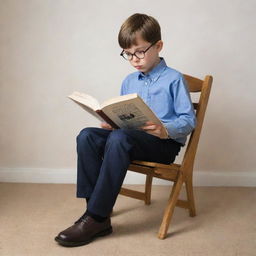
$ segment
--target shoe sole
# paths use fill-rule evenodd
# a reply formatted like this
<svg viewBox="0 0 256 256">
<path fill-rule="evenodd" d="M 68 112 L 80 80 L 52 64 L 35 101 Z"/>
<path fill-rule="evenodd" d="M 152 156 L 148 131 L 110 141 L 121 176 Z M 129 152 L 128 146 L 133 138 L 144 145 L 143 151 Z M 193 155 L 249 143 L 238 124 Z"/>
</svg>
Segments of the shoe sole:
<svg viewBox="0 0 256 256">
<path fill-rule="evenodd" d="M 75 247 L 84 245 L 88 244 L 94 240 L 95 239 L 99 237 L 101 237 L 111 234 L 113 232 L 112 227 L 109 228 L 100 232 L 96 234 L 92 237 L 89 239 L 85 241 L 76 242 L 72 242 L 64 241 L 60 239 L 57 237 L 55 237 L 55 241 L 56 241 L 61 245 L 67 247 Z"/>
</svg>

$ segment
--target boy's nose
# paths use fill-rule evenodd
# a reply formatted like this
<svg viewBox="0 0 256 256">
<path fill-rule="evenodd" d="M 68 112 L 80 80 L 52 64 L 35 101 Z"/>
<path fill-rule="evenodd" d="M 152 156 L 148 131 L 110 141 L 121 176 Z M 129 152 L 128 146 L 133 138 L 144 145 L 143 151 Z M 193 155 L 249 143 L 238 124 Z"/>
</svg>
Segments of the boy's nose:
<svg viewBox="0 0 256 256">
<path fill-rule="evenodd" d="M 132 61 L 135 62 L 139 62 L 141 60 L 139 58 L 134 55 Z"/>
</svg>

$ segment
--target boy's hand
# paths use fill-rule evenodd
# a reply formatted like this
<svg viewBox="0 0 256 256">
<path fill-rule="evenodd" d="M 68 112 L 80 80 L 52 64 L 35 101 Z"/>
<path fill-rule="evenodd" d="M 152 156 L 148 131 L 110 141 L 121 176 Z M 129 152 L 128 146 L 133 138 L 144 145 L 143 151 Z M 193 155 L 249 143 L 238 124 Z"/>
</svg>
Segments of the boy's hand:
<svg viewBox="0 0 256 256">
<path fill-rule="evenodd" d="M 110 125 L 110 124 L 103 122 L 100 124 L 101 128 L 111 130 L 115 129 Z"/>
<path fill-rule="evenodd" d="M 147 122 L 146 122 L 145 126 L 141 127 L 141 129 L 149 134 L 156 136 L 162 139 L 164 139 L 168 138 L 168 135 L 166 130 L 162 125 L 158 125 L 150 121 L 149 121 Z"/>
</svg>

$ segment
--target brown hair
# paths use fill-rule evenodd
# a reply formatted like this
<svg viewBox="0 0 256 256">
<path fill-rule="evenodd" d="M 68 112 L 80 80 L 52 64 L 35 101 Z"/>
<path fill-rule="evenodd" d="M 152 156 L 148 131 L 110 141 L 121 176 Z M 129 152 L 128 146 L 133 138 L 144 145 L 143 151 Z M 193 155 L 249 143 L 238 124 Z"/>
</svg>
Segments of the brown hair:
<svg viewBox="0 0 256 256">
<path fill-rule="evenodd" d="M 118 36 L 118 40 L 120 47 L 124 49 L 129 48 L 133 45 L 136 45 L 136 36 L 139 34 L 142 38 L 142 39 L 151 43 L 154 43 L 161 39 L 161 29 L 159 24 L 157 20 L 154 18 L 145 14 L 136 13 L 129 17 L 122 25 L 119 32 Z"/>
</svg>

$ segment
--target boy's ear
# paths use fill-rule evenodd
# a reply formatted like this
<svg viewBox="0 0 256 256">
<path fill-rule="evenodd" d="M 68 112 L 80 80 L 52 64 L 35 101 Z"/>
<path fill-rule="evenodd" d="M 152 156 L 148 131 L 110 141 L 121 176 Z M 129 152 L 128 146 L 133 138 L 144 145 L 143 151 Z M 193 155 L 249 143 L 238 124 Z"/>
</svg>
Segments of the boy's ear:
<svg viewBox="0 0 256 256">
<path fill-rule="evenodd" d="M 156 46 L 159 53 L 162 49 L 163 47 L 163 42 L 164 41 L 160 40 L 156 43 Z"/>
</svg>

